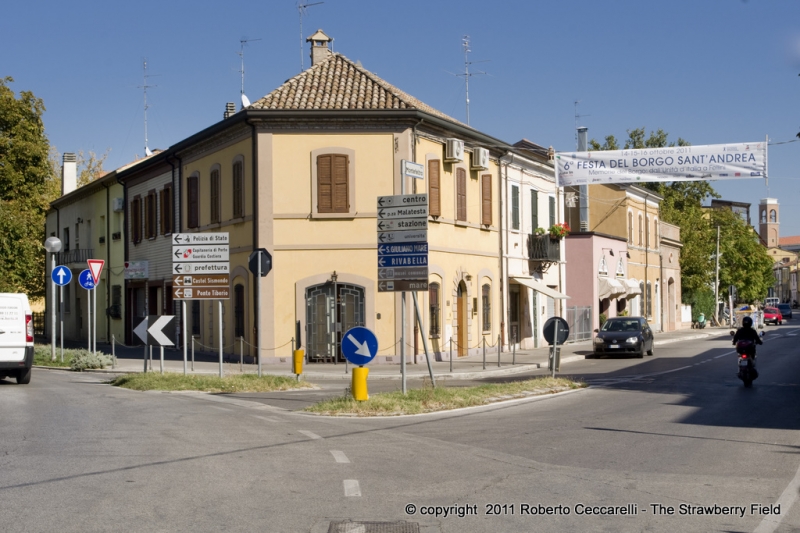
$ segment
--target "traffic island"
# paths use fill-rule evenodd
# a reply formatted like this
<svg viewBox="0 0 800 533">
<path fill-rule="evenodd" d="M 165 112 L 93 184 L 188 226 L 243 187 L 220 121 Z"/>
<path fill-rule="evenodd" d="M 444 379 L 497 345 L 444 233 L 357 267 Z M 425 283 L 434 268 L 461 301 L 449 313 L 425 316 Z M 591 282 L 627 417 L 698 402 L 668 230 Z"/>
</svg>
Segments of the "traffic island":
<svg viewBox="0 0 800 533">
<path fill-rule="evenodd" d="M 356 401 L 349 395 L 324 400 L 305 409 L 309 413 L 332 416 L 392 416 L 431 413 L 469 407 L 481 406 L 514 399 L 552 394 L 586 387 L 585 383 L 573 381 L 566 378 L 541 377 L 527 380 L 498 384 L 486 384 L 474 387 L 427 387 L 409 390 L 405 395 L 400 391 L 370 395 L 368 400 Z"/>
<path fill-rule="evenodd" d="M 313 384 L 303 381 L 298 381 L 292 377 L 250 374 L 234 375 L 222 377 L 210 375 L 185 375 L 177 373 L 170 373 L 162 374 L 150 372 L 139 374 L 127 374 L 116 378 L 109 383 L 112 385 L 139 391 L 193 391 L 217 393 L 262 392 L 281 391 L 316 388 Z"/>
</svg>

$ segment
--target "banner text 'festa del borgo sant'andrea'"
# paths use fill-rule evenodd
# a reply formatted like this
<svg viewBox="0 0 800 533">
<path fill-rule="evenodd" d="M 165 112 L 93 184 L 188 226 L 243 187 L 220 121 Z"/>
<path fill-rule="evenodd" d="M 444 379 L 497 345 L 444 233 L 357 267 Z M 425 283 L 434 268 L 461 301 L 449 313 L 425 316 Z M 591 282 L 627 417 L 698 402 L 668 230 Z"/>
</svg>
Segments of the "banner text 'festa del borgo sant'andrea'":
<svg viewBox="0 0 800 533">
<path fill-rule="evenodd" d="M 556 178 L 558 187 L 604 183 L 695 181 L 755 178 L 766 178 L 767 168 L 767 142 L 710 145 L 683 146 L 605 151 L 575 152 L 560 152 L 556 154 Z"/>
</svg>

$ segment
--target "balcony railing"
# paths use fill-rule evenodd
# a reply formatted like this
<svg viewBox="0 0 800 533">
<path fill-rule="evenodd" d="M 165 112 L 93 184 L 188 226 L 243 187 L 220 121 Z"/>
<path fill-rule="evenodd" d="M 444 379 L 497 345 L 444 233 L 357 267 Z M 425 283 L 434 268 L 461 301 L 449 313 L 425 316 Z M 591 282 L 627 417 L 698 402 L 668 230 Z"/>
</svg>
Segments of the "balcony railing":
<svg viewBox="0 0 800 533">
<path fill-rule="evenodd" d="M 560 261 L 560 251 L 561 239 L 551 239 L 549 234 L 541 235 L 536 235 L 530 234 L 528 237 L 528 258 L 532 261 L 538 261 L 551 263 Z"/>
<path fill-rule="evenodd" d="M 78 249 L 56 253 L 56 261 L 58 265 L 64 265 L 76 263 L 84 263 L 89 259 L 93 258 L 93 249 Z"/>
</svg>

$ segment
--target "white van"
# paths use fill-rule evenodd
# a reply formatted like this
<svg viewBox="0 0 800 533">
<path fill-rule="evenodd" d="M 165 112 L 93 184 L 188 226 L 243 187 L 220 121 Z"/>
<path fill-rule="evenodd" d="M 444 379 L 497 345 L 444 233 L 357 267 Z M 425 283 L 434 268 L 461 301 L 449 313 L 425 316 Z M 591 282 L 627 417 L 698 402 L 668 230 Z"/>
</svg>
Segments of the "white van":
<svg viewBox="0 0 800 533">
<path fill-rule="evenodd" d="M 16 377 L 17 384 L 26 384 L 30 383 L 34 354 L 34 331 L 32 313 L 26 294 L 16 293 L 0 293 L 0 379 L 11 376 Z"/>
</svg>

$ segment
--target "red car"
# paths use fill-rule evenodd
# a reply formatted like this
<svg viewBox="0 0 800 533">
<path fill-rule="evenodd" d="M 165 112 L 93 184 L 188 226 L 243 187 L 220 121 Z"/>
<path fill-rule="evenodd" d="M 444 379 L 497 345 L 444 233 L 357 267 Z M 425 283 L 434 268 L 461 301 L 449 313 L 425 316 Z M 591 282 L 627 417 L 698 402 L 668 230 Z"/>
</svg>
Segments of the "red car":
<svg viewBox="0 0 800 533">
<path fill-rule="evenodd" d="M 781 312 L 777 308 L 773 307 L 764 307 L 764 323 L 766 324 L 773 323 L 777 325 L 781 325 L 783 318 Z"/>
</svg>

